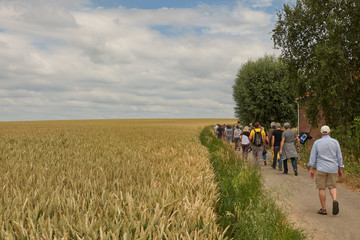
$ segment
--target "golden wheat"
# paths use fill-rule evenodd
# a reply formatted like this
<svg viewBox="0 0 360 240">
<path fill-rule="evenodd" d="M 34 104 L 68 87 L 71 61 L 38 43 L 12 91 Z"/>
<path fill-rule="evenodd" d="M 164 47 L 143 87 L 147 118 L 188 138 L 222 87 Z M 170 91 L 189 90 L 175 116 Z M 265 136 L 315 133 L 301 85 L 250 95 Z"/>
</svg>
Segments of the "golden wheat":
<svg viewBox="0 0 360 240">
<path fill-rule="evenodd" d="M 0 239 L 7 239 L 222 239 L 224 231 L 216 223 L 215 204 L 219 195 L 214 179 L 214 174 L 205 148 L 200 145 L 199 133 L 204 126 L 217 123 L 230 123 L 234 120 L 185 119 L 183 120 L 105 120 L 18 122 L 6 122 L 0 123 L 1 136 L 0 141 Z"/>
</svg>

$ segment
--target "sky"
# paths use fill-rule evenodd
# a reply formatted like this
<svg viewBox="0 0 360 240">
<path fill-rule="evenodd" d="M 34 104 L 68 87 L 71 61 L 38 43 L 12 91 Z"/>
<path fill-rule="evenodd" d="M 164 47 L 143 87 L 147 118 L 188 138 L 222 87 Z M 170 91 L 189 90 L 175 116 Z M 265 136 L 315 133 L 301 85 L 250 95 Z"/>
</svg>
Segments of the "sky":
<svg viewBox="0 0 360 240">
<path fill-rule="evenodd" d="M 0 0 L 0 121 L 64 120 L 77 119 L 137 119 L 160 118 L 234 118 L 234 109 L 235 105 L 232 95 L 232 87 L 238 71 L 247 60 L 255 60 L 267 54 L 279 55 L 279 50 L 275 50 L 271 37 L 271 31 L 277 19 L 276 14 L 287 0 L 255 0 L 251 1 L 221 0 L 87 0 Z"/>
</svg>

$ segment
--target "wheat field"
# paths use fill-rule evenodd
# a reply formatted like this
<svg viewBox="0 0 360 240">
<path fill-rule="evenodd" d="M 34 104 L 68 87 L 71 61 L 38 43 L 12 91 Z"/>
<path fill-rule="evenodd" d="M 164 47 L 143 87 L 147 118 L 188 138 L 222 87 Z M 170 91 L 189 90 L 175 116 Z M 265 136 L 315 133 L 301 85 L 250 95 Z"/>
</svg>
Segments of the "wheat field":
<svg viewBox="0 0 360 240">
<path fill-rule="evenodd" d="M 157 120 L 88 120 L 66 121 L 14 122 L 0 122 L 0 228 L 0 239 L 224 239 L 224 231 L 216 223 L 217 218 L 214 208 L 219 195 L 206 148 L 201 145 L 198 135 L 204 126 L 220 123 L 235 123 L 230 119 L 209 119 Z"/>
</svg>

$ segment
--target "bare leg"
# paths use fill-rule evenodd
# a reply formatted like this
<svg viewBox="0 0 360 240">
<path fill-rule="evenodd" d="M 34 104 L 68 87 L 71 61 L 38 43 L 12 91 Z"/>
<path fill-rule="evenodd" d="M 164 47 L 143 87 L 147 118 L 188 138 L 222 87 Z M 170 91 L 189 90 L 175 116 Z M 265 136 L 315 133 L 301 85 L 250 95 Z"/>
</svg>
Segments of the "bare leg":
<svg viewBox="0 0 360 240">
<path fill-rule="evenodd" d="M 333 200 L 337 200 L 337 192 L 336 188 L 332 188 L 330 189 L 329 187 L 329 191 L 331 196 Z"/>
<path fill-rule="evenodd" d="M 324 189 L 319 189 L 319 197 L 321 205 L 322 210 L 323 209 L 326 209 L 326 190 Z"/>
<path fill-rule="evenodd" d="M 332 188 L 330 189 L 329 190 L 330 194 L 333 200 L 333 210 L 332 208 L 333 215 L 337 215 L 339 212 L 339 203 L 337 201 L 337 192 L 336 188 Z"/>
</svg>

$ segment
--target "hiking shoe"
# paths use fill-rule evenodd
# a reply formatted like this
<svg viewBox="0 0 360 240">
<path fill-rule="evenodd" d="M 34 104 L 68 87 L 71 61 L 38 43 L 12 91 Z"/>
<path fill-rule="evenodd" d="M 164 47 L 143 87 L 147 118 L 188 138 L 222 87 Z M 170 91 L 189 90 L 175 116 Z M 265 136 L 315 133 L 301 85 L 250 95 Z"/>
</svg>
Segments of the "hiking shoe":
<svg viewBox="0 0 360 240">
<path fill-rule="evenodd" d="M 270 166 L 274 169 L 276 169 L 276 167 L 274 166 Z"/>
<path fill-rule="evenodd" d="M 283 174 L 289 174 L 287 172 L 283 172 Z"/>
<path fill-rule="evenodd" d="M 267 164 L 265 160 L 264 163 L 265 167 Z"/>
<path fill-rule="evenodd" d="M 332 208 L 333 215 L 337 215 L 339 212 L 339 205 L 338 201 L 334 200 L 333 203 L 333 210 Z"/>
<path fill-rule="evenodd" d="M 298 174 L 297 170 L 294 170 L 295 177 L 296 176 L 298 176 Z"/>
<path fill-rule="evenodd" d="M 282 168 L 279 168 L 279 171 L 282 171 Z"/>
<path fill-rule="evenodd" d="M 327 215 L 327 213 L 326 209 L 319 208 L 321 209 L 317 211 L 318 214 L 323 215 Z"/>
</svg>

